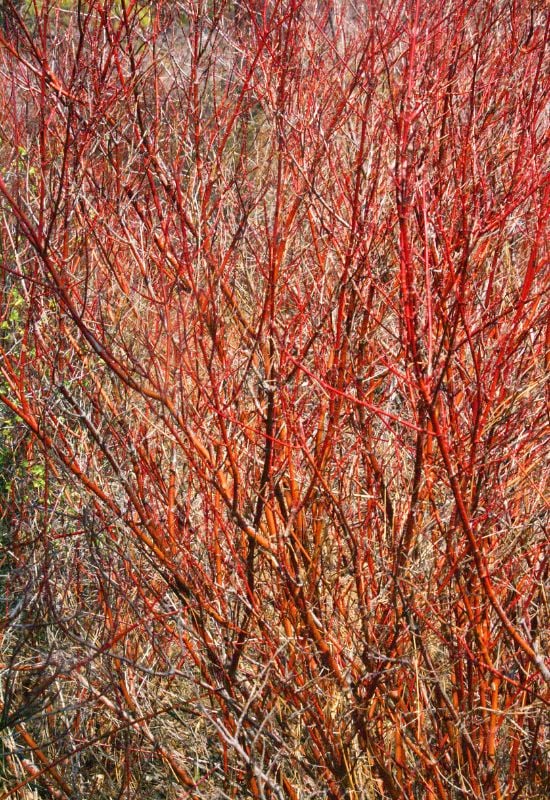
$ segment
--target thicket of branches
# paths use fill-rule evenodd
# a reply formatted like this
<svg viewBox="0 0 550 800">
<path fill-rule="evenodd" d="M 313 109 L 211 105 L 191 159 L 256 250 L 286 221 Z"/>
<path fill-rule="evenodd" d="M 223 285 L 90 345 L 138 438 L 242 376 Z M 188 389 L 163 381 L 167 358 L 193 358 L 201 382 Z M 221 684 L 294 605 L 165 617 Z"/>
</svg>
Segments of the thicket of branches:
<svg viewBox="0 0 550 800">
<path fill-rule="evenodd" d="M 0 423 L 2 653 L 0 666 L 1 798 L 380 798 L 442 800 L 543 798 L 549 786 L 544 756 L 544 714 L 547 695 L 548 552 L 544 472 L 547 423 L 549 143 L 549 17 L 545 4 L 520 0 L 372 0 L 242 0 L 91 0 L 3 2 L 0 32 Z"/>
</svg>

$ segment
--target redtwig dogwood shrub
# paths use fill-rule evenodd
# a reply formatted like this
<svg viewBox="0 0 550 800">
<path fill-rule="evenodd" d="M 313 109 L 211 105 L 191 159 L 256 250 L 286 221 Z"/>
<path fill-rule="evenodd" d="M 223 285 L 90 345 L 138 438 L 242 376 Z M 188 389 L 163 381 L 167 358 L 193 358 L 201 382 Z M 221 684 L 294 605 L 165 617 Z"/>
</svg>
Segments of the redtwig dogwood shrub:
<svg viewBox="0 0 550 800">
<path fill-rule="evenodd" d="M 542 5 L 506 2 L 401 3 L 233 2 L 94 2 L 5 6 L 0 87 L 2 282 L 0 392 L 18 459 L 24 451 L 30 479 L 2 480 L 6 560 L 2 715 L 9 742 L 2 782 L 3 797 L 37 789 L 55 796 L 152 797 L 159 786 L 166 796 L 284 798 L 543 798 L 543 717 L 546 664 L 544 460 L 547 221 L 547 13 Z"/>
</svg>

